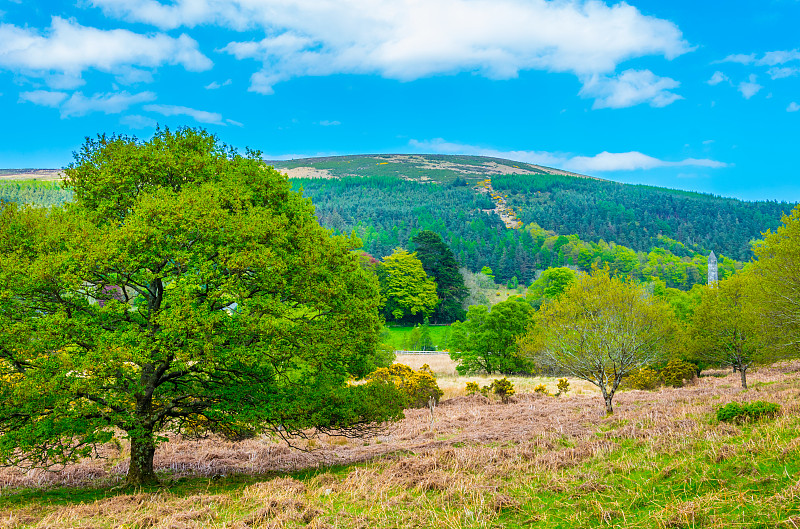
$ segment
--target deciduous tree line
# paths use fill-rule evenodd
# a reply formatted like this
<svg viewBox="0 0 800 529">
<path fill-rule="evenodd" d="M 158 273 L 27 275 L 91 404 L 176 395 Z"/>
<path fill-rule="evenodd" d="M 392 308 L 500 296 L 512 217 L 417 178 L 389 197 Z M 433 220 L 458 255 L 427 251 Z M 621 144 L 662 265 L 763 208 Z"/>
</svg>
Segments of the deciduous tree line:
<svg viewBox="0 0 800 529">
<path fill-rule="evenodd" d="M 614 274 L 607 268 L 596 268 L 586 275 L 564 268 L 547 270 L 529 289 L 526 303 L 521 299 L 513 299 L 493 307 L 470 307 L 465 324 L 453 324 L 452 358 L 460 361 L 460 372 L 506 373 L 544 369 L 570 375 L 590 382 L 600 389 L 608 414 L 613 412 L 613 397 L 626 376 L 645 366 L 662 365 L 676 359 L 692 362 L 699 367 L 729 366 L 740 373 L 742 387 L 747 388 L 747 374 L 752 366 L 797 356 L 800 352 L 800 248 L 800 210 L 798 206 L 775 231 L 767 231 L 763 239 L 754 245 L 755 259 L 744 269 L 712 285 L 695 287 L 690 293 L 668 288 L 662 283 L 638 283 Z"/>
</svg>

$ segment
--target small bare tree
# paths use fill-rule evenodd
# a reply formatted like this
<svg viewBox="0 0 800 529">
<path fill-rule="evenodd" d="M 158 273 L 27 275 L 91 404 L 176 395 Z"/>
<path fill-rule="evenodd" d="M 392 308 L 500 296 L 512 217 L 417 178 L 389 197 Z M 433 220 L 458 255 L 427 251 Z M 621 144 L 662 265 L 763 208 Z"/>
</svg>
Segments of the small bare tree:
<svg viewBox="0 0 800 529">
<path fill-rule="evenodd" d="M 601 269 L 581 277 L 566 290 L 563 296 L 545 303 L 536 314 L 530 330 L 520 341 L 521 350 L 533 357 L 538 364 L 592 383 L 601 390 L 607 414 L 613 413 L 612 400 L 624 376 L 633 370 L 653 362 L 662 355 L 675 330 L 674 316 L 663 301 L 648 294 L 640 286 L 610 276 L 608 269 Z"/>
</svg>

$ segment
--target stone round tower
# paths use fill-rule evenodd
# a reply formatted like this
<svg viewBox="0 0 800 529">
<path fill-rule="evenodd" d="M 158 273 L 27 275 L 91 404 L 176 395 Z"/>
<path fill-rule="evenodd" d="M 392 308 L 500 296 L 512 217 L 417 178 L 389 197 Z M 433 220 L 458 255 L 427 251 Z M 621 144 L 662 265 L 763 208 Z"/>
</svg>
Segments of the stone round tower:
<svg viewBox="0 0 800 529">
<path fill-rule="evenodd" d="M 715 285 L 718 281 L 718 272 L 717 259 L 714 252 L 712 250 L 708 258 L 708 276 L 707 285 L 711 286 Z"/>
</svg>

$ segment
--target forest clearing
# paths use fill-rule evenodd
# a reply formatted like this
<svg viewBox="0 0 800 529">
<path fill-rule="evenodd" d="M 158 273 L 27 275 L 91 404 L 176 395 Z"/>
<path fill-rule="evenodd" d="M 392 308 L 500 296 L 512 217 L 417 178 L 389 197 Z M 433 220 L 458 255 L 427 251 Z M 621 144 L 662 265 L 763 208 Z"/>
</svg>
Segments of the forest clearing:
<svg viewBox="0 0 800 529">
<path fill-rule="evenodd" d="M 1 470 L 0 527 L 241 527 L 335 527 L 339 528 L 396 527 L 795 527 L 800 521 L 800 361 L 760 368 L 751 375 L 751 389 L 740 390 L 736 373 L 710 372 L 684 388 L 619 392 L 614 416 L 600 415 L 596 394 L 569 394 L 560 398 L 529 393 L 518 394 L 506 405 L 479 395 L 442 400 L 432 420 L 428 409 L 406 410 L 406 417 L 372 439 L 347 439 L 323 436 L 299 442 L 302 452 L 266 436 L 234 443 L 216 437 L 195 441 L 173 438 L 157 450 L 155 467 L 165 487 L 119 488 L 125 479 L 127 446 L 108 444 L 100 452 L 106 459 L 88 459 L 57 472 Z M 714 410 L 727 403 L 761 399 L 780 403 L 783 412 L 774 420 L 737 424 L 716 422 Z"/>
</svg>

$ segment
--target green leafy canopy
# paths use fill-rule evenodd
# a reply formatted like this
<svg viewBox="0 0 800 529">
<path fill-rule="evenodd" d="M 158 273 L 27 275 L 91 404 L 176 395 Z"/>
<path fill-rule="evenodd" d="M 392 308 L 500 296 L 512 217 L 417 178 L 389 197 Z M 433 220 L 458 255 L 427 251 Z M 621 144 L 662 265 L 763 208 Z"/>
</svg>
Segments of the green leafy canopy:
<svg viewBox="0 0 800 529">
<path fill-rule="evenodd" d="M 130 483 L 154 481 L 152 458 L 160 431 L 200 434 L 216 431 L 233 435 L 268 430 L 286 435 L 312 427 L 352 435 L 377 422 L 398 417 L 401 411 L 393 402 L 397 390 L 385 384 L 348 385 L 350 378 L 363 376 L 376 367 L 375 352 L 381 327 L 379 286 L 374 274 L 362 268 L 351 250 L 360 246 L 358 239 L 332 236 L 317 223 L 310 201 L 291 191 L 286 177 L 262 163 L 257 152 L 241 156 L 204 131 L 160 129 L 149 142 L 119 136 L 88 140 L 66 171 L 66 182 L 74 189 L 76 203 L 49 210 L 2 206 L 0 222 L 0 463 L 32 466 L 70 462 L 121 429 L 131 442 Z"/>
</svg>

